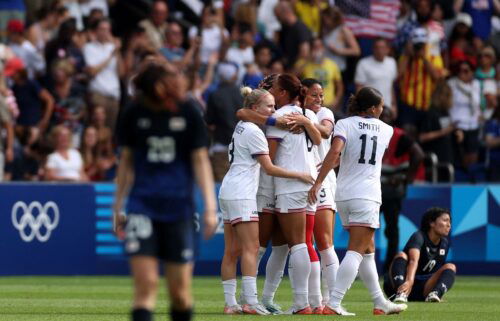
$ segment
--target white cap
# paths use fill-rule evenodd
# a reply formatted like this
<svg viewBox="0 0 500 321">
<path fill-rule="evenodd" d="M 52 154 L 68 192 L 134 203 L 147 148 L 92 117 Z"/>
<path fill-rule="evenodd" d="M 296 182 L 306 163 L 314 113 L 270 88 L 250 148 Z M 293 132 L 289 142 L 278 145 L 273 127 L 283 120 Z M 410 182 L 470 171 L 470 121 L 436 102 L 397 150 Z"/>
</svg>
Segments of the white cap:
<svg viewBox="0 0 500 321">
<path fill-rule="evenodd" d="M 468 13 L 462 12 L 458 14 L 457 13 L 456 19 L 456 23 L 462 23 L 469 27 L 473 26 L 472 25 L 472 20 L 471 16 Z"/>
<path fill-rule="evenodd" d="M 427 43 L 428 41 L 428 33 L 426 29 L 424 28 L 416 28 L 412 31 L 411 36 L 411 40 L 413 44 L 423 43 Z"/>
</svg>

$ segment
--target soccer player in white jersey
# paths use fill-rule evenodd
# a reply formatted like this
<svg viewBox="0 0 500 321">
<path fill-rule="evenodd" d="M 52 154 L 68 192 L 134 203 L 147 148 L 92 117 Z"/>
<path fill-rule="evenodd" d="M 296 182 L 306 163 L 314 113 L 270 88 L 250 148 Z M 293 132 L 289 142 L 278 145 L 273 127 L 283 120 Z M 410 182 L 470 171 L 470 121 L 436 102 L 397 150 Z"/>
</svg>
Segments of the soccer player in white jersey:
<svg viewBox="0 0 500 321">
<path fill-rule="evenodd" d="M 333 246 L 334 215 L 336 210 L 336 206 L 334 200 L 334 196 L 336 184 L 336 176 L 334 171 L 330 170 L 329 174 L 324 182 L 320 191 L 315 215 L 306 217 L 314 221 L 308 225 L 306 232 L 307 243 L 311 260 L 311 272 L 309 280 L 309 302 L 311 306 L 313 314 L 322 314 L 323 307 L 329 299 L 329 291 L 333 290 L 336 275 L 339 265 L 339 261 Z M 320 81 L 310 78 L 302 80 L 302 85 L 307 88 L 307 92 L 304 103 L 304 107 L 311 110 L 316 114 L 319 123 L 315 125 L 323 138 L 320 145 L 316 147 L 317 155 L 317 167 L 320 168 L 325 157 L 331 145 L 331 137 L 334 126 L 334 116 L 331 110 L 322 106 L 323 100 L 323 90 Z M 321 268 L 317 253 L 313 245 L 312 237 L 313 235 L 317 247 L 320 253 L 321 259 Z M 300 120 L 304 116 L 300 115 L 293 115 L 290 123 L 294 123 Z M 320 274 L 323 279 L 323 295 L 321 292 L 321 287 Z"/>
<path fill-rule="evenodd" d="M 313 178 L 309 172 L 289 171 L 273 165 L 269 156 L 269 150 L 267 141 L 261 129 L 254 123 L 240 121 L 235 128 L 229 148 L 229 156 L 230 168 L 223 180 L 219 195 L 220 205 L 224 220 L 225 251 L 221 271 L 226 302 L 224 313 L 229 314 L 241 313 L 266 315 L 270 313 L 257 302 L 256 270 L 257 256 L 259 248 L 259 234 L 256 195 L 259 182 L 259 174 L 261 165 L 268 175 L 300 180 L 306 184 L 313 184 Z M 262 89 L 257 89 L 253 91 L 246 87 L 241 90 L 244 97 L 244 108 L 250 108 L 269 117 L 274 111 L 274 98 L 270 93 Z M 245 304 L 241 308 L 237 303 L 235 298 L 236 286 L 236 265 L 239 249 L 241 253 L 242 289 Z"/>
<path fill-rule="evenodd" d="M 293 307 L 287 312 L 293 314 L 311 314 L 311 309 L 308 300 L 308 280 L 311 268 L 306 241 L 306 215 L 314 215 L 316 207 L 307 203 L 307 195 L 310 185 L 295 179 L 275 178 L 276 209 L 279 224 L 290 249 L 290 258 L 289 263 L 293 268 L 290 275 L 293 291 Z M 283 105 L 276 113 L 276 117 L 296 113 L 304 113 L 309 120 L 302 124 L 305 130 L 303 134 L 299 135 L 294 134 L 289 131 L 271 127 L 267 129 L 266 135 L 268 139 L 271 158 L 275 164 L 288 170 L 307 171 L 314 177 L 317 173 L 313 146 L 321 144 L 321 134 L 314 125 L 317 121 L 316 115 L 312 111 L 304 109 L 293 103 L 298 100 L 303 106 L 303 99 L 305 95 L 305 90 L 296 76 L 289 74 L 281 74 L 274 83 L 270 91 L 276 99 L 278 105 Z"/>
<path fill-rule="evenodd" d="M 339 267 L 334 288 L 330 295 L 330 299 L 322 314 L 352 315 L 341 306 L 341 302 L 347 291 L 352 286 L 359 269 L 359 275 L 370 292 L 374 305 L 373 314 L 388 314 L 399 313 L 408 307 L 404 304 L 394 304 L 385 298 L 379 284 L 375 261 L 374 231 L 379 227 L 379 209 L 381 201 L 381 185 L 380 180 L 382 159 L 393 133 L 393 128 L 378 119 L 383 109 L 383 98 L 379 91 L 370 87 L 364 87 L 351 97 L 348 105 L 351 116 L 338 121 L 335 127 L 332 146 L 325 159 L 322 167 L 315 183 L 309 192 L 309 201 L 315 205 L 322 184 L 330 171 L 338 162 L 340 157 L 340 170 L 337 178 L 336 201 L 343 226 L 349 231 L 349 239 L 348 250 Z"/>
</svg>

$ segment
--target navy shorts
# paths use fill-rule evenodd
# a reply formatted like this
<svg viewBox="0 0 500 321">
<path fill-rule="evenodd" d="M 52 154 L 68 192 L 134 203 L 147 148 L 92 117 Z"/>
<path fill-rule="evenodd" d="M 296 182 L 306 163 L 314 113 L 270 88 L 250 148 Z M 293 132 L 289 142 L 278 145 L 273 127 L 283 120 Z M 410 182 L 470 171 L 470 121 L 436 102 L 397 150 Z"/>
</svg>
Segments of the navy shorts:
<svg viewBox="0 0 500 321">
<path fill-rule="evenodd" d="M 409 301 L 425 301 L 424 290 L 426 282 L 431 278 L 433 274 L 427 274 L 425 275 L 416 275 L 414 283 L 410 294 L 408 298 Z M 397 289 L 394 289 L 391 281 L 389 278 L 388 272 L 384 276 L 384 282 L 383 287 L 384 291 L 388 298 L 393 299 L 396 294 Z"/>
<path fill-rule="evenodd" d="M 125 251 L 128 255 L 133 256 L 138 255 L 155 257 L 166 262 L 177 263 L 187 263 L 194 260 L 195 252 L 195 223 L 193 219 L 173 222 L 164 222 L 152 220 L 147 216 L 132 214 L 127 216 L 127 222 L 125 228 Z"/>
</svg>

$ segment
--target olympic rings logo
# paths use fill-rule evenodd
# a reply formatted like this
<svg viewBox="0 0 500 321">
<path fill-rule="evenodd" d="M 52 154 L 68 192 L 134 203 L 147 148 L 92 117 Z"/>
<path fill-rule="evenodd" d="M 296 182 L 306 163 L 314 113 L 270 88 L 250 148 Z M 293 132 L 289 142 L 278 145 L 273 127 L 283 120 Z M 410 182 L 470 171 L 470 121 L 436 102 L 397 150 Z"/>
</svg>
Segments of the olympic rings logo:
<svg viewBox="0 0 500 321">
<path fill-rule="evenodd" d="M 13 226 L 18 230 L 23 241 L 30 242 L 36 237 L 37 240 L 41 242 L 46 242 L 50 237 L 53 230 L 57 227 L 59 220 L 59 210 L 57 205 L 52 200 L 43 205 L 37 201 L 32 202 L 28 205 L 22 201 L 17 201 L 12 208 L 11 217 Z M 52 217 L 48 214 L 52 213 Z"/>
</svg>

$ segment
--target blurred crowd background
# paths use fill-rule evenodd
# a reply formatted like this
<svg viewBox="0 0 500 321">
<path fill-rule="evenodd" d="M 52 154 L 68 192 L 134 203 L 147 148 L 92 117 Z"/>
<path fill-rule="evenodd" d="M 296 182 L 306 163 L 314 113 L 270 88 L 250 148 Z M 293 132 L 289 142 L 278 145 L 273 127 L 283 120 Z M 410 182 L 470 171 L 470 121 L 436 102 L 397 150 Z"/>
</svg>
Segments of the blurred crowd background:
<svg viewBox="0 0 500 321">
<path fill-rule="evenodd" d="M 187 77 L 189 97 L 204 116 L 211 134 L 211 152 L 216 179 L 221 180 L 227 168 L 227 147 L 237 120 L 234 112 L 243 105 L 239 89 L 243 84 L 254 88 L 266 76 L 273 73 L 292 72 L 303 78 L 317 78 L 324 87 L 324 105 L 332 109 L 337 119 L 347 116 L 345 101 L 361 86 L 373 86 L 383 93 L 386 107 L 391 111 L 391 121 L 422 147 L 426 155 L 416 180 L 426 182 L 469 182 L 500 181 L 500 109 L 498 105 L 500 78 L 500 18 L 500 0 L 214 0 L 210 1 L 194 0 L 0 0 L 0 181 L 105 181 L 114 179 L 118 151 L 113 134 L 122 109 L 133 96 L 131 81 L 141 64 L 151 59 L 159 59 L 178 66 Z"/>
</svg>

